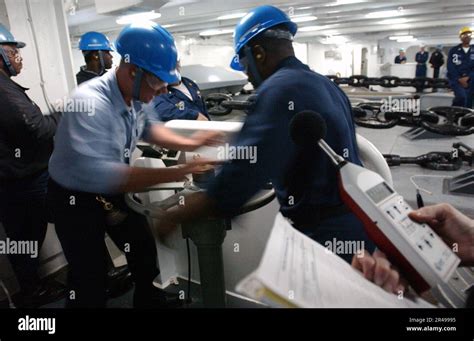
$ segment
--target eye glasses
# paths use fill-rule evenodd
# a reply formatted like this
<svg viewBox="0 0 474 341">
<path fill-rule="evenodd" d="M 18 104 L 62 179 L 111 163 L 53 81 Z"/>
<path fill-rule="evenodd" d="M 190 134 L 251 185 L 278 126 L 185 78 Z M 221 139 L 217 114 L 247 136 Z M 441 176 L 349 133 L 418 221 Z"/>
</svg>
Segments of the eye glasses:
<svg viewBox="0 0 474 341">
<path fill-rule="evenodd" d="M 250 54 L 252 53 L 250 48 L 248 48 L 248 52 L 246 53 L 244 50 L 241 50 L 237 56 L 234 58 L 237 58 L 241 68 L 243 68 L 243 72 L 247 73 L 249 66 L 249 61 L 247 55 L 247 53 L 251 53 Z M 260 47 L 260 45 L 257 45 L 253 47 Z M 244 49 L 247 48 L 246 46 Z"/>
<path fill-rule="evenodd" d="M 246 57 L 241 57 L 243 58 L 239 58 L 239 62 L 242 67 L 243 67 L 243 71 L 246 72 L 248 71 L 248 58 Z"/>
<path fill-rule="evenodd" d="M 156 92 L 159 91 L 168 86 L 168 84 L 152 74 L 148 72 L 144 72 L 144 78 L 148 86 Z"/>
</svg>

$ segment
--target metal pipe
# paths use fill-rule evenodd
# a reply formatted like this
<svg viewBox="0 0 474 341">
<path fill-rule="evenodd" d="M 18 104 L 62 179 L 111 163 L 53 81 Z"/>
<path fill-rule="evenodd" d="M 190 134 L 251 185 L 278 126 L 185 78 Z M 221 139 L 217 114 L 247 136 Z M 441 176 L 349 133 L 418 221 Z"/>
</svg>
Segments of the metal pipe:
<svg viewBox="0 0 474 341">
<path fill-rule="evenodd" d="M 328 156 L 335 165 L 338 165 L 345 162 L 344 158 L 343 158 L 339 155 L 322 139 L 318 141 L 318 144 L 320 147 Z"/>
</svg>

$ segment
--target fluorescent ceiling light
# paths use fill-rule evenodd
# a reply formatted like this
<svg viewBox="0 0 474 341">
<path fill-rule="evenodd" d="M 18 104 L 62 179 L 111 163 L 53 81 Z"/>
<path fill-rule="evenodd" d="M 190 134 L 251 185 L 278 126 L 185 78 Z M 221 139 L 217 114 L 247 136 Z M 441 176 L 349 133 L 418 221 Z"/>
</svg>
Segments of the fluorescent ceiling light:
<svg viewBox="0 0 474 341">
<path fill-rule="evenodd" d="M 313 21 L 317 19 L 317 17 L 315 16 L 310 15 L 306 15 L 304 16 L 299 16 L 291 17 L 291 20 L 296 23 L 299 23 Z"/>
<path fill-rule="evenodd" d="M 130 24 L 136 22 L 141 22 L 143 21 L 156 19 L 161 17 L 161 14 L 157 12 L 153 11 L 148 11 L 150 12 L 142 12 L 134 14 L 127 15 L 120 17 L 116 20 L 116 23 L 120 25 L 125 25 Z"/>
<path fill-rule="evenodd" d="M 164 28 L 169 28 L 177 26 L 177 24 L 166 24 L 164 25 L 160 25 Z"/>
<path fill-rule="evenodd" d="M 368 13 L 365 17 L 368 18 L 387 18 L 397 16 L 399 16 L 403 14 L 403 11 L 394 10 L 390 10 L 388 11 L 381 11 Z"/>
<path fill-rule="evenodd" d="M 306 6 L 302 7 L 298 7 L 295 9 L 300 10 L 305 10 L 310 9 L 313 7 L 311 6 Z"/>
<path fill-rule="evenodd" d="M 378 22 L 378 24 L 386 25 L 399 24 L 403 24 L 409 21 L 405 18 L 394 18 L 392 19 L 386 19 Z"/>
<path fill-rule="evenodd" d="M 316 31 L 321 30 L 325 28 L 321 26 L 304 26 L 306 27 L 302 27 L 298 29 L 298 31 L 303 32 L 305 32 Z"/>
<path fill-rule="evenodd" d="M 337 0 L 334 2 L 332 2 L 324 6 L 329 7 L 337 6 L 341 5 L 352 4 L 363 2 L 362 0 Z"/>
<path fill-rule="evenodd" d="M 348 40 L 346 37 L 342 36 L 332 36 L 328 37 L 321 42 L 324 44 L 345 44 Z"/>
<path fill-rule="evenodd" d="M 397 42 L 408 42 L 417 41 L 417 38 L 412 37 L 410 38 L 406 37 L 408 38 L 403 38 L 397 39 Z"/>
<path fill-rule="evenodd" d="M 401 35 L 397 36 L 390 36 L 389 39 L 390 40 L 408 39 L 412 39 L 414 37 L 411 35 Z"/>
<path fill-rule="evenodd" d="M 361 0 L 336 0 L 336 2 L 338 5 L 341 4 L 350 4 L 359 3 L 363 1 Z"/>
<path fill-rule="evenodd" d="M 209 29 L 211 30 L 206 30 L 199 33 L 200 36 L 211 36 L 227 34 L 231 34 L 235 31 L 232 29 Z"/>
<path fill-rule="evenodd" d="M 217 17 L 217 20 L 223 20 L 236 19 L 244 17 L 247 13 L 241 12 L 240 13 L 236 13 L 224 15 Z"/>
</svg>

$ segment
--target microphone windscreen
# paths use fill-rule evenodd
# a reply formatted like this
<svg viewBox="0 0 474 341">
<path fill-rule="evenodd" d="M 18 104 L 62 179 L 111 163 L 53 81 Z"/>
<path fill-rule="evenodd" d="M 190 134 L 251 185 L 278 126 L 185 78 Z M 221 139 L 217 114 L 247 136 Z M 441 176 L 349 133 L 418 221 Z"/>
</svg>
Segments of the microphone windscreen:
<svg viewBox="0 0 474 341">
<path fill-rule="evenodd" d="M 307 146 L 316 144 L 319 140 L 324 138 L 326 134 L 327 127 L 325 121 L 320 114 L 314 111 L 306 110 L 296 114 L 292 119 L 290 123 L 290 136 L 295 144 L 302 146 Z"/>
</svg>

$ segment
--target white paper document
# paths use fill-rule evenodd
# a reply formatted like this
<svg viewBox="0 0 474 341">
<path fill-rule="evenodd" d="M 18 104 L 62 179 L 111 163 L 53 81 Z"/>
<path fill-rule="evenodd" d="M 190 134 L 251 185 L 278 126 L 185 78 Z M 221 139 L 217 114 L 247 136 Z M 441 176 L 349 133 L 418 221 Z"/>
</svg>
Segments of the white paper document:
<svg viewBox="0 0 474 341">
<path fill-rule="evenodd" d="M 428 308 L 435 307 L 420 298 L 415 301 L 389 293 L 364 278 L 362 274 L 339 257 L 329 251 L 321 245 L 295 229 L 291 225 L 282 215 L 278 213 L 269 239 L 266 246 L 263 257 L 257 270 L 242 280 L 237 286 L 236 291 L 274 307 L 329 308 Z"/>
</svg>

